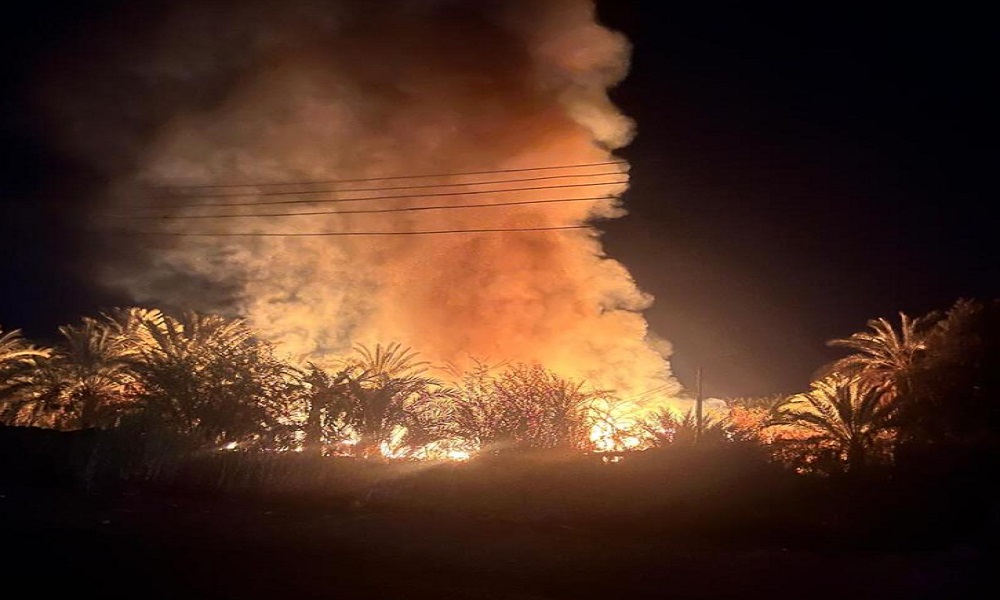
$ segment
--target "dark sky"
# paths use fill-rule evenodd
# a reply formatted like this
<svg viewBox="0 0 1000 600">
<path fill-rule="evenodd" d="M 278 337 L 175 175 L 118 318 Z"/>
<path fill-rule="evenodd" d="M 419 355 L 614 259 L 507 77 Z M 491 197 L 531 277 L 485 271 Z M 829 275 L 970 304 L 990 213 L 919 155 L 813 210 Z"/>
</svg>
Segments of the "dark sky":
<svg viewBox="0 0 1000 600">
<path fill-rule="evenodd" d="M 675 343 L 674 371 L 690 386 L 694 369 L 702 365 L 707 392 L 723 395 L 803 390 L 813 369 L 836 355 L 823 342 L 864 329 L 868 318 L 948 308 L 958 297 L 994 297 L 998 294 L 993 183 L 995 140 L 990 127 L 997 102 L 990 89 L 996 46 L 986 13 L 967 2 L 920 8 L 915 4 L 874 3 L 859 9 L 839 2 L 824 10 L 806 2 L 791 10 L 753 2 L 738 11 L 712 2 L 700 8 L 663 3 L 658 16 L 641 11 L 649 2 L 604 2 L 604 22 L 627 33 L 635 45 L 633 71 L 615 95 L 618 104 L 638 121 L 638 137 L 622 154 L 634 162 L 629 217 L 608 226 L 607 250 L 628 265 L 642 287 L 658 298 L 648 317 L 653 328 Z"/>
<path fill-rule="evenodd" d="M 670 9 L 671 2 L 601 1 L 602 21 L 626 34 L 634 45 L 633 70 L 613 95 L 617 104 L 638 123 L 638 137 L 620 154 L 633 163 L 628 217 L 604 225 L 608 255 L 625 262 L 642 288 L 657 298 L 648 315 L 652 330 L 675 344 L 674 370 L 691 387 L 695 368 L 702 366 L 708 395 L 750 395 L 800 391 L 816 368 L 836 355 L 823 342 L 863 329 L 868 318 L 946 308 L 959 297 L 998 297 L 998 271 L 993 250 L 992 166 L 995 155 L 991 123 L 997 99 L 989 92 L 995 48 L 986 13 L 970 4 L 952 3 L 929 9 L 883 3 L 882 7 L 780 8 L 763 3 L 739 10 L 718 3 Z M 27 91 L 33 76 L 69 36 L 76 35 L 116 3 L 95 2 L 66 5 L 38 2 L 4 15 L 0 41 L 0 156 L 0 326 L 38 337 L 52 334 L 56 326 L 122 301 L 87 285 L 88 243 L 75 233 L 72 198 L 102 185 L 99 176 L 45 143 Z"/>
</svg>

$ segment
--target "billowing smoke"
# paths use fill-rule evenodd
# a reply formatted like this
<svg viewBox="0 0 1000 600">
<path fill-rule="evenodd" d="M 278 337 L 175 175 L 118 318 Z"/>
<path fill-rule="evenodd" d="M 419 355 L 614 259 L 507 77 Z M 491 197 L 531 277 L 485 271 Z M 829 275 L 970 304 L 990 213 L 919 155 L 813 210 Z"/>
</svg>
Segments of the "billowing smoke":
<svg viewBox="0 0 1000 600">
<path fill-rule="evenodd" d="M 100 273 L 104 283 L 127 291 L 136 302 L 240 314 L 294 358 L 321 362 L 360 344 L 399 341 L 435 364 L 468 365 L 470 360 L 538 362 L 559 372 L 630 395 L 657 387 L 667 397 L 680 391 L 669 370 L 667 345 L 652 338 L 642 313 L 651 303 L 623 265 L 603 254 L 599 221 L 622 216 L 628 168 L 613 152 L 630 141 L 634 125 L 609 102 L 608 91 L 626 75 L 630 53 L 627 39 L 597 23 L 593 0 L 296 0 L 292 1 L 180 3 L 153 14 L 131 13 L 95 48 L 70 76 L 54 76 L 47 89 L 58 131 L 72 132 L 66 144 L 90 157 L 113 178 L 112 190 L 92 213 L 116 243 Z M 72 94 L 60 88 L 76 81 Z"/>
</svg>

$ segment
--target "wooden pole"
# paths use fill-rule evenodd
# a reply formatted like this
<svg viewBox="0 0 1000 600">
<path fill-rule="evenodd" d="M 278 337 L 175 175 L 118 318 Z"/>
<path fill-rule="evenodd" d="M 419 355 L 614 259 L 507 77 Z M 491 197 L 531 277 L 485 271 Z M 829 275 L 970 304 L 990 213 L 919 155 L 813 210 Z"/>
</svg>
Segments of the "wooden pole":
<svg viewBox="0 0 1000 600">
<path fill-rule="evenodd" d="M 697 442 L 701 440 L 703 429 L 703 401 L 702 382 L 703 374 L 700 365 L 697 369 L 696 386 L 697 384 L 696 407 L 696 424 L 695 441 Z"/>
</svg>

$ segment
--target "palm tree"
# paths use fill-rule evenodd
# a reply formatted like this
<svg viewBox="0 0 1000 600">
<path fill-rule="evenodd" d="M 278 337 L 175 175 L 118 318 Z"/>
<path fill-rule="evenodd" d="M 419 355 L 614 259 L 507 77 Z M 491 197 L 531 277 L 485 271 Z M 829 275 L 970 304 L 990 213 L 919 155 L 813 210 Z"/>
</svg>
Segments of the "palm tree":
<svg viewBox="0 0 1000 600">
<path fill-rule="evenodd" d="M 667 408 L 656 412 L 643 423 L 647 436 L 653 447 L 662 447 L 670 445 L 689 446 L 710 444 L 728 441 L 730 437 L 727 427 L 729 421 L 716 415 L 704 415 L 699 428 L 697 416 L 693 409 L 683 413 Z"/>
<path fill-rule="evenodd" d="M 51 353 L 50 349 L 34 347 L 22 336 L 20 330 L 4 331 L 0 327 L 0 403 L 0 421 L 4 422 L 16 420 L 25 400 L 21 393 L 31 386 L 33 379 L 33 373 L 40 361 L 49 357 Z"/>
<path fill-rule="evenodd" d="M 887 398 L 878 386 L 871 385 L 863 378 L 832 375 L 813 383 L 810 391 L 789 397 L 773 409 L 769 426 L 783 428 L 790 433 L 805 433 L 797 440 L 824 444 L 833 448 L 837 455 L 846 465 L 848 471 L 859 471 L 876 458 L 893 432 L 895 415 L 898 403 L 895 397 Z"/>
<path fill-rule="evenodd" d="M 101 314 L 103 321 L 111 330 L 113 334 L 129 342 L 138 349 L 147 348 L 155 344 L 151 331 L 162 331 L 166 326 L 167 317 L 160 309 L 140 307 L 116 307 Z"/>
<path fill-rule="evenodd" d="M 900 312 L 900 324 L 898 332 L 886 318 L 870 319 L 867 324 L 870 330 L 856 333 L 847 338 L 829 340 L 826 345 L 850 349 L 853 353 L 836 361 L 827 367 L 821 376 L 839 374 L 849 377 L 859 377 L 870 387 L 876 388 L 889 401 L 909 393 L 910 377 L 916 362 L 926 347 L 926 337 L 932 324 L 940 318 L 936 313 L 914 319 Z"/>
<path fill-rule="evenodd" d="M 355 354 L 346 360 L 344 382 L 348 391 L 345 418 L 348 425 L 359 437 L 357 453 L 365 457 L 377 456 L 379 450 L 402 449 L 429 443 L 440 437 L 438 433 L 443 409 L 439 402 L 447 395 L 443 383 L 424 375 L 429 364 L 418 360 L 416 352 L 395 342 L 385 346 L 377 344 L 373 350 L 361 344 L 355 347 Z"/>
<path fill-rule="evenodd" d="M 299 379 L 304 389 L 303 397 L 306 400 L 303 449 L 311 454 L 322 454 L 324 445 L 334 441 L 343 434 L 347 414 L 350 408 L 348 379 L 351 373 L 347 368 L 332 374 L 310 362 L 304 370 L 299 372 Z"/>
<path fill-rule="evenodd" d="M 41 365 L 35 383 L 45 425 L 74 429 L 113 426 L 126 408 L 134 400 L 135 364 L 141 350 L 132 338 L 124 335 L 106 318 L 97 319 L 86 317 L 77 325 L 65 325 L 58 328 L 62 337 L 51 357 Z"/>
<path fill-rule="evenodd" d="M 22 401 L 21 421 L 35 425 L 60 428 L 112 427 L 119 419 L 125 409 L 133 405 L 138 391 L 134 369 L 143 347 L 149 345 L 150 340 L 144 333 L 146 323 L 161 323 L 164 315 L 155 309 L 130 307 L 112 309 L 96 318 L 84 317 L 79 324 L 59 327 L 61 339 L 54 350 L 44 352 L 44 360 L 36 360 L 31 379 L 21 379 Z"/>
<path fill-rule="evenodd" d="M 176 317 L 167 316 L 160 322 L 146 321 L 144 326 L 153 344 L 143 350 L 138 369 L 143 389 L 143 409 L 146 417 L 200 444 L 215 446 L 232 442 L 270 444 L 285 434 L 287 427 L 278 419 L 295 383 L 291 367 L 276 358 L 270 345 L 255 338 L 249 327 L 240 319 L 189 312 Z"/>
<path fill-rule="evenodd" d="M 253 337 L 253 333 L 243 320 L 224 317 L 220 315 L 186 312 L 177 317 L 167 316 L 157 319 L 144 319 L 141 324 L 143 330 L 139 335 L 150 340 L 153 353 L 158 355 L 179 358 L 196 355 L 206 348 L 217 349 L 221 351 L 238 348 Z"/>
</svg>

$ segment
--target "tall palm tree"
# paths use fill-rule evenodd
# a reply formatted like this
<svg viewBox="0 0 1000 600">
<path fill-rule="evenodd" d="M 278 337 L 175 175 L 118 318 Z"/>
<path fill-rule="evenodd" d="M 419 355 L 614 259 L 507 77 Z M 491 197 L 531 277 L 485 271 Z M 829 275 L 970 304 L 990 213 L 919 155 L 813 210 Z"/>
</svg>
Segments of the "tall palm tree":
<svg viewBox="0 0 1000 600">
<path fill-rule="evenodd" d="M 867 323 L 869 330 L 852 334 L 847 338 L 829 340 L 826 345 L 852 350 L 852 354 L 838 360 L 827 367 L 822 375 L 840 374 L 849 377 L 859 377 L 869 386 L 875 388 L 890 400 L 906 395 L 910 390 L 910 376 L 919 357 L 926 348 L 926 338 L 932 324 L 940 318 L 934 313 L 918 318 L 912 318 L 900 311 L 900 323 L 898 331 L 886 318 L 871 319 Z"/>
<path fill-rule="evenodd" d="M 872 386 L 863 378 L 832 375 L 813 383 L 811 391 L 791 396 L 773 408 L 770 426 L 790 428 L 807 434 L 804 440 L 825 443 L 833 447 L 849 471 L 857 471 L 870 464 L 882 449 L 893 429 L 898 402 L 895 398 L 887 399 L 878 386 Z"/>
<path fill-rule="evenodd" d="M 4 332 L 0 327 L 0 422 L 15 420 L 23 405 L 24 397 L 20 394 L 32 385 L 34 371 L 40 362 L 50 356 L 51 349 L 35 347 L 24 338 L 19 330 Z"/>
</svg>

